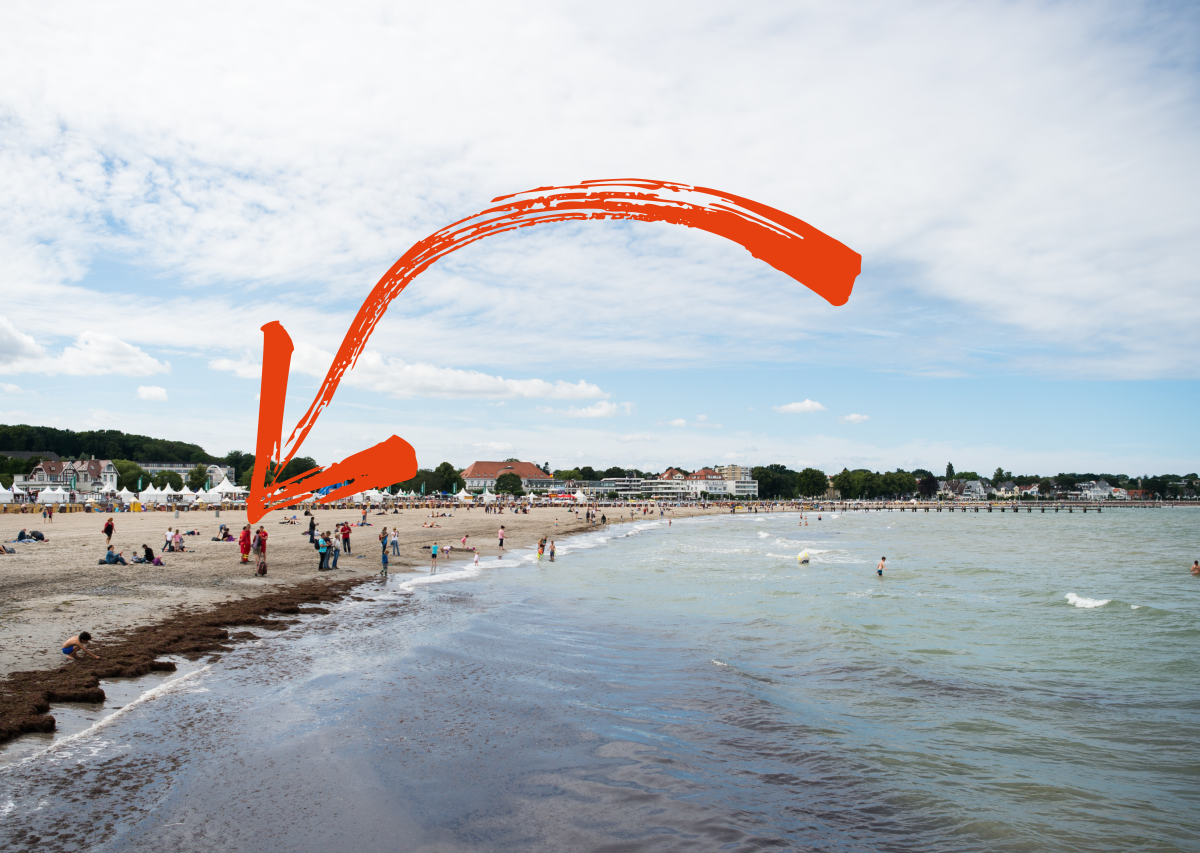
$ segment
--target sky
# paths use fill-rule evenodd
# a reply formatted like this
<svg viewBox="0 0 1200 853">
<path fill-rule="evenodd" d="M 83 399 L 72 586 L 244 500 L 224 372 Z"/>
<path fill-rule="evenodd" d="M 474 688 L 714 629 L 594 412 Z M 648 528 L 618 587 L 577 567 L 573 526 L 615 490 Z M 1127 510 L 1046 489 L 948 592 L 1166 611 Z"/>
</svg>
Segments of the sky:
<svg viewBox="0 0 1200 853">
<path fill-rule="evenodd" d="M 848 304 L 836 308 L 731 242 L 676 225 L 622 222 L 562 223 L 489 238 L 436 263 L 395 300 L 300 452 L 326 465 L 397 434 L 414 445 L 421 466 L 514 457 L 562 468 L 787 464 L 791 467 L 958 470 L 1188 474 L 1198 464 L 1200 277 L 1200 10 L 1191 3 L 890 2 L 860 3 L 3 3 L 0 20 L 0 422 L 118 430 L 197 443 L 213 454 L 254 449 L 263 323 L 280 321 L 295 343 L 285 424 L 303 415 L 366 294 L 411 244 L 506 193 L 601 178 L 657 178 L 717 188 L 788 211 L 861 253 L 864 266 Z"/>
</svg>

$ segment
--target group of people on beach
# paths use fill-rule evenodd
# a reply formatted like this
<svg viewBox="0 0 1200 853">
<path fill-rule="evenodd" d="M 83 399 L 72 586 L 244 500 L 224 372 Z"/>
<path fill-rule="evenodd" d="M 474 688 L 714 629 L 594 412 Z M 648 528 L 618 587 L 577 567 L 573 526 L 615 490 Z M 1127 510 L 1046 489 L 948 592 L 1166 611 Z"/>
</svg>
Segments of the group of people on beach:
<svg viewBox="0 0 1200 853">
<path fill-rule="evenodd" d="M 241 563 L 245 564 L 249 562 L 249 557 L 253 554 L 255 561 L 255 576 L 265 576 L 267 572 L 267 562 L 266 558 L 268 533 L 264 527 L 260 525 L 257 530 L 251 531 L 251 525 L 244 525 L 238 540 L 241 557 Z"/>
</svg>

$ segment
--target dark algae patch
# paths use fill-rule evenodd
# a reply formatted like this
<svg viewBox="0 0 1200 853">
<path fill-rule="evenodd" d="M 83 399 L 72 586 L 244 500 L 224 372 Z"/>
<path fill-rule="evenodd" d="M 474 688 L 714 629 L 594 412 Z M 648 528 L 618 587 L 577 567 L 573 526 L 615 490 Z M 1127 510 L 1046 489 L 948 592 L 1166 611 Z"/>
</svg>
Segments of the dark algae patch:
<svg viewBox="0 0 1200 853">
<path fill-rule="evenodd" d="M 164 655 L 177 655 L 194 659 L 206 654 L 231 650 L 230 642 L 259 638 L 249 630 L 230 633 L 229 629 L 249 627 L 282 631 L 297 621 L 277 618 L 281 615 L 326 614 L 330 611 L 317 605 L 343 598 L 362 582 L 361 578 L 333 581 L 313 580 L 260 596 L 222 603 L 202 612 L 184 612 L 154 624 L 131 629 L 90 645 L 102 659 L 83 658 L 55 669 L 12 673 L 0 682 L 0 744 L 26 733 L 55 731 L 56 721 L 49 713 L 51 702 L 103 702 L 106 696 L 100 686 L 101 679 L 138 677 L 153 671 L 174 671 L 176 664 L 156 659 Z"/>
</svg>

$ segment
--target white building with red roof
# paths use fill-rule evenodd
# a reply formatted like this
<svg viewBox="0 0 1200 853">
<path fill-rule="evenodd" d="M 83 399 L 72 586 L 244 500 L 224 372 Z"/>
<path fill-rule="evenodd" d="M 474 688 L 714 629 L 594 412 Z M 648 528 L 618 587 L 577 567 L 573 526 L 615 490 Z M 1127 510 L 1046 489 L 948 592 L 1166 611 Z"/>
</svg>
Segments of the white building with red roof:
<svg viewBox="0 0 1200 853">
<path fill-rule="evenodd" d="M 465 482 L 465 488 L 471 491 L 486 490 L 494 491 L 496 479 L 503 474 L 513 473 L 521 478 L 522 488 L 527 491 L 561 488 L 563 483 L 555 479 L 532 463 L 516 461 L 476 461 L 462 472 L 461 476 Z"/>
</svg>

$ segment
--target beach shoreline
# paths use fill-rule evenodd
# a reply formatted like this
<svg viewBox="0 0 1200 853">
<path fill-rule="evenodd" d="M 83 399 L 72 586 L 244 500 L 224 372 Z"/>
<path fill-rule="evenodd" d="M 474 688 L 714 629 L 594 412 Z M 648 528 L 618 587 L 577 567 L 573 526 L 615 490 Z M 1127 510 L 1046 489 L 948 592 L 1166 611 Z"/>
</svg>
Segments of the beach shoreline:
<svg viewBox="0 0 1200 853">
<path fill-rule="evenodd" d="M 390 573 L 419 575 L 429 571 L 429 545 L 439 542 L 445 572 L 473 561 L 475 551 L 462 548 L 463 535 L 484 560 L 534 547 L 542 534 L 557 541 L 601 529 L 562 507 L 534 508 L 527 514 L 487 514 L 481 509 L 407 509 L 398 514 L 368 514 L 369 527 L 353 527 L 350 554 L 342 554 L 336 571 L 317 573 L 317 556 L 307 537 L 307 516 L 289 510 L 272 512 L 259 523 L 268 531 L 268 577 L 254 577 L 254 563 L 242 564 L 237 544 L 211 541 L 222 522 L 240 531 L 246 515 L 226 510 L 219 519 L 212 513 L 122 513 L 112 516 L 117 529 L 112 544 L 128 558 L 146 542 L 157 552 L 168 527 L 199 531 L 199 535 L 185 537 L 187 552 L 163 554 L 164 566 L 100 564 L 106 541 L 100 529 L 109 516 L 95 513 L 57 514 L 52 524 L 27 515 L 0 515 L 0 537 L 19 553 L 0 558 L 0 742 L 52 724 L 45 717 L 48 702 L 92 696 L 96 686 L 85 672 L 147 672 L 157 654 L 220 652 L 229 635 L 221 628 L 274 612 L 293 612 L 298 603 L 338 600 L 351 594 L 380 571 L 378 532 L 396 527 L 400 556 L 390 556 Z M 91 647 L 103 660 L 66 663 L 58 648 L 64 639 L 85 629 L 94 635 Z M 335 522 L 361 522 L 361 511 L 317 509 L 318 530 L 333 529 Z M 727 514 L 729 509 L 685 507 L 668 510 L 671 518 Z M 41 530 L 48 540 L 37 544 L 11 543 L 20 529 Z M 175 637 L 190 630 L 199 631 L 192 645 L 151 640 L 165 633 Z M 658 519 L 657 513 L 630 517 L 627 509 L 607 521 L 608 525 Z M 502 552 L 495 534 L 502 524 L 506 529 L 506 547 Z M 298 525 L 284 523 L 295 515 Z"/>
</svg>

